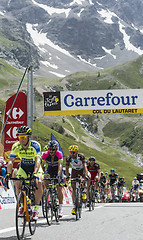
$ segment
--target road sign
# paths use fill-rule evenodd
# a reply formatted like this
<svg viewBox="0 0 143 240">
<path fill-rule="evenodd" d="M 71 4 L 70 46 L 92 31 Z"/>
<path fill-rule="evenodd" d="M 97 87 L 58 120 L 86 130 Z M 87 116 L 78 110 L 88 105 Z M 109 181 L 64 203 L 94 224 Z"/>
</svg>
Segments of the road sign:
<svg viewBox="0 0 143 240">
<path fill-rule="evenodd" d="M 27 125 L 27 97 L 25 93 L 23 92 L 19 92 L 15 101 L 14 105 L 12 109 L 8 120 L 5 128 L 4 135 L 4 152 L 12 151 L 11 150 L 11 148 L 14 143 L 18 140 L 16 133 L 16 132 L 18 128 L 19 127 L 23 125 Z M 8 116 L 14 99 L 16 94 L 14 94 L 8 99 L 5 105 L 5 108 L 4 121 L 6 121 L 7 117 Z"/>
</svg>

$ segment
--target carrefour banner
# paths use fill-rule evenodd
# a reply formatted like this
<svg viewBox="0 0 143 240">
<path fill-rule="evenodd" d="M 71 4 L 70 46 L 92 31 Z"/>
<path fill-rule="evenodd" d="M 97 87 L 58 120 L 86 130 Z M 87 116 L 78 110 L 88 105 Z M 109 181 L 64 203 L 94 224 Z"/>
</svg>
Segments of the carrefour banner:
<svg viewBox="0 0 143 240">
<path fill-rule="evenodd" d="M 130 114 L 143 113 L 143 89 L 121 89 L 117 90 L 105 90 L 83 91 L 72 91 L 50 92 L 44 92 L 44 115 L 68 115 L 91 114 Z"/>
</svg>

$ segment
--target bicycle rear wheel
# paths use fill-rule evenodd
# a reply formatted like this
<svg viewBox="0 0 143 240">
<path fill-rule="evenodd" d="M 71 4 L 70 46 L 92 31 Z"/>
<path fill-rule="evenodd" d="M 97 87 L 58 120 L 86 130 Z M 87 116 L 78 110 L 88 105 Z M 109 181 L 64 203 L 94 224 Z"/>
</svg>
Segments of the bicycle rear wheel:
<svg viewBox="0 0 143 240">
<path fill-rule="evenodd" d="M 53 218 L 53 206 L 52 199 L 53 201 L 52 196 L 52 192 L 49 190 L 47 190 L 45 202 L 46 213 L 46 217 L 48 225 L 51 225 Z"/>
<path fill-rule="evenodd" d="M 17 200 L 16 211 L 16 231 L 18 240 L 24 239 L 23 238 L 25 230 L 26 220 L 26 213 L 24 211 L 24 193 L 22 192 L 20 192 Z"/>
</svg>

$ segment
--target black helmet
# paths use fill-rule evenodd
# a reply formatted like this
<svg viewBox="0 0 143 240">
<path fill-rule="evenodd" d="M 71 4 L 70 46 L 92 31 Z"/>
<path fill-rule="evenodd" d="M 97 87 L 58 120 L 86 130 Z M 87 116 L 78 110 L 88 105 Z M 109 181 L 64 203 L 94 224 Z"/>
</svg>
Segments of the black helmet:
<svg viewBox="0 0 143 240">
<path fill-rule="evenodd" d="M 32 131 L 31 128 L 30 128 L 27 126 L 22 126 L 18 128 L 17 132 L 18 136 L 20 134 L 28 135 L 32 135 Z"/>
<path fill-rule="evenodd" d="M 89 161 L 94 161 L 95 162 L 96 161 L 95 157 L 91 156 L 90 158 L 89 156 Z"/>
<path fill-rule="evenodd" d="M 50 140 L 52 141 L 49 141 L 48 146 L 48 148 L 58 148 L 58 142 L 54 140 Z"/>
</svg>

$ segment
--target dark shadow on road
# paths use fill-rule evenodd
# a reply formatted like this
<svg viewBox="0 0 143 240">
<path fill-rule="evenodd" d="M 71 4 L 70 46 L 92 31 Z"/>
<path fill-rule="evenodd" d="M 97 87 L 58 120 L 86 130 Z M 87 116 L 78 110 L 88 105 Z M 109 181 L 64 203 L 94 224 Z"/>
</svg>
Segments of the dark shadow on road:
<svg viewBox="0 0 143 240">
<path fill-rule="evenodd" d="M 0 237 L 0 240 L 17 240 L 17 237 L 15 236 L 12 236 L 8 237 Z M 30 235 L 29 237 L 25 235 L 25 237 L 21 240 L 30 240 L 31 239 Z"/>
</svg>

